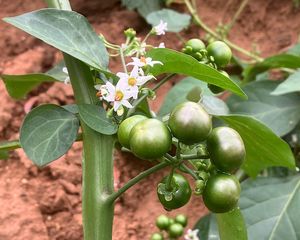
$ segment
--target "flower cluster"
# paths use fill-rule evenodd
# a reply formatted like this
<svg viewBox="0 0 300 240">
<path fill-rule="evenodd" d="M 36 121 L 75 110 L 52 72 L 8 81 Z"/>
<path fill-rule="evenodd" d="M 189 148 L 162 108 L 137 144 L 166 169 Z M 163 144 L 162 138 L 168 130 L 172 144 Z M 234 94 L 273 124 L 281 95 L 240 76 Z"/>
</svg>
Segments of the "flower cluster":
<svg viewBox="0 0 300 240">
<path fill-rule="evenodd" d="M 150 80 L 155 78 L 151 75 L 146 75 L 143 70 L 143 67 L 148 66 L 152 67 L 156 64 L 163 64 L 159 61 L 154 61 L 149 56 L 148 58 L 142 57 L 138 58 L 133 56 L 132 60 L 134 60 L 126 65 L 129 66 L 133 66 L 133 67 L 130 73 L 124 72 L 118 72 L 117 75 L 119 79 L 115 87 L 111 82 L 107 81 L 104 85 L 96 85 L 95 88 L 99 91 L 98 94 L 99 97 L 112 104 L 114 111 L 121 110 L 123 106 L 130 108 L 134 107 L 130 104 L 130 99 L 138 99 L 139 87 L 142 86 Z"/>
<path fill-rule="evenodd" d="M 132 61 L 125 66 L 124 67 L 124 72 L 118 72 L 116 75 L 119 79 L 116 85 L 113 85 L 111 81 L 107 81 L 102 85 L 95 85 L 95 87 L 98 91 L 97 95 L 100 99 L 105 101 L 112 105 L 114 111 L 120 116 L 123 112 L 123 106 L 127 108 L 132 108 L 132 100 L 138 99 L 138 95 L 141 88 L 143 86 L 150 80 L 155 79 L 154 76 L 145 73 L 144 69 L 148 67 L 152 67 L 156 64 L 163 64 L 162 62 L 153 60 L 149 57 L 144 57 L 147 45 L 146 42 L 148 35 L 142 42 L 139 38 L 135 38 L 135 32 L 132 28 L 124 32 L 127 37 L 126 43 L 122 44 L 120 48 L 121 52 L 125 53 L 125 56 L 131 56 L 136 53 L 136 57 L 131 57 Z M 167 28 L 167 23 L 161 21 L 158 25 L 152 28 L 150 34 L 164 35 Z M 166 46 L 162 43 L 157 47 L 162 48 Z M 127 71 L 127 67 L 132 67 L 130 72 Z M 125 61 L 123 57 L 123 62 Z M 143 55 L 140 57 L 138 56 Z"/>
</svg>

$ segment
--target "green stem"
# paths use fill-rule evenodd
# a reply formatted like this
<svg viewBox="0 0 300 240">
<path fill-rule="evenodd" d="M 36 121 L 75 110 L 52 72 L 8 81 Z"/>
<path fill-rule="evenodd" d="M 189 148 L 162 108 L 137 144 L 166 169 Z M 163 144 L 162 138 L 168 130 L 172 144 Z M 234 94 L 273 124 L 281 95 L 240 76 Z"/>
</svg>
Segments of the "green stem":
<svg viewBox="0 0 300 240">
<path fill-rule="evenodd" d="M 112 233 L 113 215 L 114 207 L 113 203 L 107 201 L 108 196 L 113 193 L 113 160 L 114 138 L 111 136 L 99 134 L 90 128 L 82 121 L 81 124 L 83 135 L 83 148 L 84 152 L 83 171 L 83 194 L 82 198 L 83 210 L 83 217 L 84 239 L 91 240 L 112 240 Z M 69 73 L 77 104 L 95 104 L 97 100 L 95 93 L 93 79 L 88 66 L 80 61 L 64 53 L 65 62 Z"/>
<path fill-rule="evenodd" d="M 120 46 L 119 51 L 120 55 L 123 68 L 125 73 L 128 73 L 126 65 L 124 55 L 123 50 Z"/>
<path fill-rule="evenodd" d="M 181 154 L 181 158 L 182 160 L 186 160 L 201 159 L 207 159 L 211 158 L 207 155 L 190 154 L 189 154 Z"/>
<path fill-rule="evenodd" d="M 21 148 L 21 146 L 19 140 L 13 140 L 11 141 L 5 141 L 0 143 L 0 150 L 8 151 L 16 149 Z"/>
<path fill-rule="evenodd" d="M 170 154 L 166 153 L 164 156 L 164 158 L 168 161 L 172 163 L 176 162 L 176 157 L 172 157 Z"/>
<path fill-rule="evenodd" d="M 177 160 L 181 160 L 182 159 L 181 156 L 181 150 L 180 143 L 178 140 L 176 151 L 176 158 Z"/>
<path fill-rule="evenodd" d="M 154 91 L 158 89 L 159 88 L 171 78 L 175 76 L 177 74 L 173 73 L 175 74 L 170 74 L 165 77 L 156 84 L 152 89 Z"/>
<path fill-rule="evenodd" d="M 109 195 L 113 193 L 113 161 L 114 137 L 100 134 L 88 127 L 85 123 L 81 121 L 83 140 L 84 159 L 82 169 L 83 167 L 83 196 L 82 194 L 84 239 L 89 240 L 112 240 L 112 229 L 114 209 L 114 203 L 107 200 Z M 98 101 L 95 93 L 93 77 L 88 66 L 79 60 L 74 58 L 67 54 L 63 54 L 64 58 L 69 74 L 77 105 L 78 104 L 94 104 Z M 72 10 L 68 0 L 48 0 L 49 7 L 54 7 L 65 10 Z"/>
<path fill-rule="evenodd" d="M 214 37 L 223 41 L 229 46 L 233 49 L 234 49 L 253 59 L 254 59 L 259 62 L 263 61 L 263 58 L 261 58 L 258 56 L 244 49 L 233 43 L 226 38 L 223 38 L 219 36 L 216 32 L 211 29 L 205 24 L 203 23 L 198 14 L 196 10 L 194 9 L 189 1 L 190 0 L 184 0 L 184 1 L 194 20 L 196 25 L 200 26 L 202 28 L 207 32 Z"/>
<path fill-rule="evenodd" d="M 228 25 L 228 27 L 227 31 L 229 31 L 233 26 L 235 24 L 241 13 L 244 9 L 248 3 L 249 0 L 243 0 L 240 5 L 238 9 L 233 17 L 231 21 Z"/>
<path fill-rule="evenodd" d="M 240 169 L 239 169 L 235 174 L 238 179 L 241 183 L 243 181 L 248 177 L 244 170 Z"/>
<path fill-rule="evenodd" d="M 196 180 L 198 180 L 199 179 L 196 173 L 183 163 L 182 162 L 181 166 L 185 172 L 189 174 Z"/>
<path fill-rule="evenodd" d="M 0 150 L 9 151 L 14 150 L 22 147 L 21 146 L 21 145 L 19 140 L 13 140 L 9 141 L 5 141 L 0 143 Z M 79 133 L 76 139 L 76 141 L 82 141 L 82 133 Z"/>
<path fill-rule="evenodd" d="M 152 30 L 151 28 L 150 32 L 147 33 L 147 34 L 141 43 L 141 44 L 145 43 L 152 34 Z"/>
<path fill-rule="evenodd" d="M 167 179 L 166 186 L 166 190 L 168 191 L 172 191 L 173 187 L 172 188 L 172 183 L 175 167 L 176 166 L 173 166 L 169 175 Z"/>
<path fill-rule="evenodd" d="M 132 179 L 130 180 L 122 187 L 116 192 L 110 195 L 111 196 L 107 199 L 111 202 L 113 202 L 119 197 L 126 191 L 140 181 L 153 173 L 158 171 L 170 165 L 170 163 L 164 161 L 142 172 L 138 175 Z"/>
<path fill-rule="evenodd" d="M 69 1 L 67 0 L 45 0 L 45 1 L 47 4 L 49 8 L 55 8 L 63 10 L 71 10 L 71 6 Z"/>
<path fill-rule="evenodd" d="M 184 44 L 186 43 L 185 39 L 180 35 L 181 34 L 177 32 L 176 35 L 180 41 Z"/>
</svg>

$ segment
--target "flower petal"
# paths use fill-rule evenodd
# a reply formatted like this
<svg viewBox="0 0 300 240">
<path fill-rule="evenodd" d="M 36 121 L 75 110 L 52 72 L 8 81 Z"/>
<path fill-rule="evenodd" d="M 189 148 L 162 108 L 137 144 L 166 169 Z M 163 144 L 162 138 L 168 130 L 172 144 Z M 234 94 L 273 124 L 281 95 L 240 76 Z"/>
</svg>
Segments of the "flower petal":
<svg viewBox="0 0 300 240">
<path fill-rule="evenodd" d="M 121 102 L 121 104 L 128 108 L 133 108 L 133 107 L 129 102 L 129 101 L 123 99 Z"/>
<path fill-rule="evenodd" d="M 153 79 L 153 76 L 151 75 L 147 76 L 141 76 L 137 78 L 137 85 L 140 86 L 144 84 L 150 80 Z"/>
<path fill-rule="evenodd" d="M 101 90 L 101 86 L 103 85 L 100 84 L 96 84 L 98 85 L 94 85 L 94 88 L 97 90 Z"/>
<path fill-rule="evenodd" d="M 116 101 L 115 100 L 114 105 L 113 107 L 115 112 L 118 110 L 121 105 L 121 101 Z"/>
<path fill-rule="evenodd" d="M 134 67 L 131 72 L 130 75 L 130 77 L 137 78 L 139 75 L 139 67 L 138 66 L 134 66 Z"/>
<path fill-rule="evenodd" d="M 116 74 L 120 79 L 124 78 L 128 78 L 128 74 L 123 72 L 119 72 Z"/>
<path fill-rule="evenodd" d="M 106 82 L 105 86 L 106 86 L 109 93 L 109 94 L 114 93 L 116 88 L 115 87 L 112 83 L 108 81 L 109 82 Z"/>
</svg>

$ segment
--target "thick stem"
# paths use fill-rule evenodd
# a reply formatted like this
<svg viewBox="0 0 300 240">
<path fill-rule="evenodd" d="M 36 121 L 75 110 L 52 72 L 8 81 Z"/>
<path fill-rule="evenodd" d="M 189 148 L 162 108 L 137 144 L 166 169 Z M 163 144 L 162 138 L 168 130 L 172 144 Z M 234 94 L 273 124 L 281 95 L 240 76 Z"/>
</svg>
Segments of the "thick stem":
<svg viewBox="0 0 300 240">
<path fill-rule="evenodd" d="M 89 240 L 112 240 L 112 226 L 113 222 L 114 206 L 113 202 L 107 201 L 109 195 L 113 193 L 113 159 L 114 137 L 100 134 L 91 129 L 83 122 L 81 122 L 83 141 L 84 154 L 83 167 L 83 194 L 82 198 L 83 210 L 83 217 L 84 239 Z M 77 104 L 95 104 L 97 100 L 95 93 L 93 78 L 88 66 L 79 60 L 72 57 L 64 53 L 64 59 L 69 75 Z M 68 0 L 47 0 L 49 7 L 53 7 L 64 10 L 72 10 Z"/>
<path fill-rule="evenodd" d="M 84 148 L 83 171 L 83 195 L 82 197 L 83 213 L 84 239 L 89 240 L 112 240 L 112 231 L 114 208 L 114 202 L 110 202 L 106 199 L 113 193 L 113 157 L 114 139 L 110 136 L 101 135 L 86 126 L 82 126 L 84 130 L 83 138 L 84 138 L 83 144 Z"/>
<path fill-rule="evenodd" d="M 106 200 L 109 195 L 113 193 L 113 159 L 114 137 L 100 134 L 90 128 L 82 122 L 81 123 L 83 138 L 84 157 L 83 166 L 83 197 L 82 195 L 83 214 L 84 239 L 91 240 L 112 240 L 112 230 L 114 207 L 113 203 Z M 93 80 L 88 66 L 80 61 L 73 58 L 66 54 L 64 54 L 65 62 L 69 73 L 77 104 L 95 104 L 97 100 L 93 86 Z"/>
</svg>

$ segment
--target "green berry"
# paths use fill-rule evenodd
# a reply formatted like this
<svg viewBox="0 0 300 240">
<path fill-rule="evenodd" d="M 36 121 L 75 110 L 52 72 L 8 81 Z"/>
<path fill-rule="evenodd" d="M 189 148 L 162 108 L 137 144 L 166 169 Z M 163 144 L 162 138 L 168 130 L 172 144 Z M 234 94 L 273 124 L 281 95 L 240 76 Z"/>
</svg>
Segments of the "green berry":
<svg viewBox="0 0 300 240">
<path fill-rule="evenodd" d="M 163 240 L 164 239 L 162 234 L 160 233 L 155 233 L 151 236 L 151 240 Z"/>
<path fill-rule="evenodd" d="M 182 236 L 182 235 L 184 231 L 184 229 L 182 225 L 178 223 L 176 223 L 172 224 L 169 228 L 169 236 L 172 237 L 176 238 Z"/>
<path fill-rule="evenodd" d="M 160 230 L 164 230 L 168 229 L 169 225 L 169 218 L 165 215 L 159 215 L 161 216 L 157 217 L 156 221 L 156 225 Z"/>
<path fill-rule="evenodd" d="M 188 220 L 186 216 L 182 214 L 180 214 L 175 217 L 175 222 L 180 224 L 184 227 L 186 227 Z"/>
</svg>

